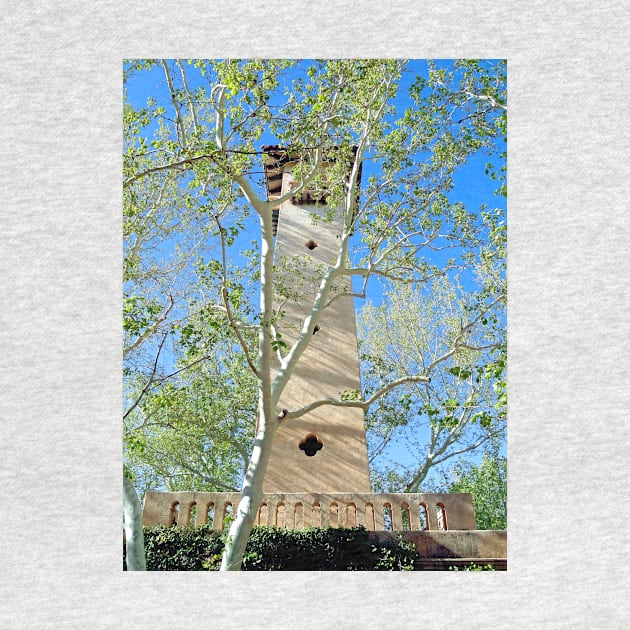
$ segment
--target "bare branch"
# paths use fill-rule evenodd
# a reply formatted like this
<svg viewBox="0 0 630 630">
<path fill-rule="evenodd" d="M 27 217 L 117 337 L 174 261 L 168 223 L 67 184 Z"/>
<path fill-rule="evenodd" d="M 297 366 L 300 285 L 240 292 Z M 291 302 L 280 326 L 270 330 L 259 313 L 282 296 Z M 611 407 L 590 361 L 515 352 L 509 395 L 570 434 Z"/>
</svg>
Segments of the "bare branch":
<svg viewBox="0 0 630 630">
<path fill-rule="evenodd" d="M 238 339 L 245 356 L 248 365 L 258 379 L 259 377 L 259 372 L 250 355 L 248 347 L 241 333 L 239 326 L 235 321 L 229 304 L 228 293 L 226 287 L 222 285 L 221 292 L 227 310 L 227 314 L 230 324 Z"/>
<path fill-rule="evenodd" d="M 223 279 L 221 289 L 221 293 L 230 325 L 237 337 L 249 366 L 257 378 L 261 378 L 259 372 L 249 353 L 249 349 L 245 340 L 243 337 L 239 327 L 234 318 L 229 301 L 227 287 L 228 280 L 227 277 L 227 260 L 224 229 L 216 215 L 214 218 L 219 230 L 221 242 L 222 266 L 222 271 Z"/>
<path fill-rule="evenodd" d="M 171 75 L 165 60 L 161 58 L 161 63 L 165 73 L 167 82 L 171 95 L 171 99 L 176 111 L 176 122 L 179 129 L 178 135 L 182 146 L 185 150 L 187 145 L 185 129 L 184 130 L 183 119 L 181 113 L 181 106 L 176 97 L 175 91 Z"/>
<path fill-rule="evenodd" d="M 476 112 L 465 117 L 457 121 L 458 124 L 460 124 L 468 119 L 482 115 L 490 111 L 495 107 L 491 106 L 479 112 Z"/>
<path fill-rule="evenodd" d="M 447 270 L 453 268 L 453 266 L 446 266 L 443 270 L 422 278 L 412 278 L 397 276 L 387 271 L 378 270 L 370 268 L 350 268 L 340 272 L 340 275 L 344 275 L 364 277 L 364 281 L 361 293 L 350 292 L 338 293 L 328 300 L 325 306 L 327 307 L 337 299 L 344 296 L 348 296 L 365 299 L 366 295 L 367 282 L 372 275 L 384 277 L 395 281 L 410 284 L 415 284 L 424 283 L 434 278 L 443 276 Z"/>
<path fill-rule="evenodd" d="M 461 330 L 455 339 L 452 348 L 441 356 L 434 360 L 427 369 L 426 372 L 428 374 L 439 364 L 451 357 L 461 348 L 465 348 L 473 350 L 482 350 L 500 346 L 500 343 L 491 344 L 487 346 L 482 346 L 478 347 L 472 346 L 462 341 L 464 337 L 484 315 L 490 311 L 494 306 L 506 297 L 502 294 L 501 294 L 465 326 Z"/>
<path fill-rule="evenodd" d="M 131 248 L 129 256 L 131 260 L 137 256 L 139 248 L 143 241 L 142 231 L 145 226 L 158 207 L 160 207 L 162 202 L 165 190 L 168 183 L 168 178 L 165 178 L 160 187 L 159 193 L 157 198 L 154 202 L 149 210 L 144 216 L 135 230 L 136 234 L 136 238 Z"/>
<path fill-rule="evenodd" d="M 483 101 L 487 101 L 491 104 L 493 108 L 498 108 L 507 111 L 507 107 L 498 102 L 492 97 L 488 95 L 477 94 L 467 91 L 464 93 L 471 98 Z"/>
<path fill-rule="evenodd" d="M 154 377 L 157 371 L 157 367 L 160 354 L 167 337 L 167 333 L 163 333 L 163 337 L 159 345 L 154 362 L 152 372 L 147 382 L 142 390 L 140 394 L 136 399 L 130 408 L 124 413 L 123 418 L 124 419 L 134 410 L 146 393 L 154 380 Z"/>
<path fill-rule="evenodd" d="M 443 457 L 439 459 L 436 458 L 434 461 L 434 465 L 440 464 L 449 459 L 455 456 L 474 450 L 484 443 L 493 438 L 503 433 L 505 428 L 501 428 L 496 430 L 483 436 L 473 443 L 456 451 L 452 451 Z M 453 442 L 449 442 L 449 444 Z"/>
<path fill-rule="evenodd" d="M 170 302 L 164 311 L 153 324 L 146 329 L 144 333 L 139 336 L 132 344 L 123 350 L 123 356 L 125 356 L 138 347 L 151 335 L 156 332 L 159 324 L 163 322 L 174 305 L 174 300 L 172 295 L 168 295 Z"/>
<path fill-rule="evenodd" d="M 198 122 L 196 113 L 196 109 L 193 101 L 192 94 L 189 88 L 187 81 L 185 72 L 182 64 L 180 60 L 176 58 L 175 62 L 179 67 L 185 92 L 186 92 L 189 107 L 193 121 L 193 126 L 196 135 L 198 132 Z"/>
<path fill-rule="evenodd" d="M 133 176 L 124 181 L 123 188 L 127 187 L 134 182 L 152 173 L 171 169 L 178 170 L 187 164 L 191 164 L 202 159 L 214 159 L 214 154 L 206 153 L 197 156 L 193 156 L 174 162 L 154 167 L 152 167 Z"/>
<path fill-rule="evenodd" d="M 333 406 L 358 408 L 366 410 L 377 400 L 395 388 L 403 384 L 413 382 L 429 382 L 430 378 L 426 376 L 406 376 L 391 382 L 377 391 L 369 398 L 365 400 L 346 400 L 327 398 L 317 400 L 295 411 L 289 411 L 282 419 L 287 420 L 298 418 L 322 406 L 329 405 Z"/>
<path fill-rule="evenodd" d="M 181 368 L 167 375 L 158 378 L 154 378 L 152 382 L 162 382 L 185 371 L 198 364 L 205 360 L 211 359 L 215 355 L 204 355 Z"/>
<path fill-rule="evenodd" d="M 227 85 L 218 84 L 213 87 L 211 92 L 212 102 L 216 114 L 215 127 L 215 139 L 220 150 L 225 150 L 224 135 L 225 115 L 224 111 L 225 93 L 227 89 Z M 214 97 L 216 91 L 218 95 L 216 101 Z"/>
<path fill-rule="evenodd" d="M 270 324 L 270 331 L 273 339 L 276 340 L 278 339 L 278 335 L 277 330 L 273 324 Z M 280 346 L 278 345 L 276 349 L 276 355 L 281 365 L 282 363 L 283 365 L 284 359 L 280 350 Z"/>
</svg>

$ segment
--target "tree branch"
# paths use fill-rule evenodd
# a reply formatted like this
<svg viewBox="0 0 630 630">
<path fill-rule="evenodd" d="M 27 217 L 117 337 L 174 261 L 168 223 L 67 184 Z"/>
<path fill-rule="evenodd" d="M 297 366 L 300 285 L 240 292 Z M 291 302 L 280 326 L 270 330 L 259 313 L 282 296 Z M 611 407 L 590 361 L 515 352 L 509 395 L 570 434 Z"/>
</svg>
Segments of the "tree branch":
<svg viewBox="0 0 630 630">
<path fill-rule="evenodd" d="M 183 120 L 181 114 L 181 106 L 177 100 L 171 75 L 165 60 L 161 58 L 161 63 L 165 73 L 167 82 L 171 95 L 171 99 L 176 111 L 176 122 L 179 129 L 178 135 L 183 149 L 187 147 L 186 135 L 183 124 Z"/>
<path fill-rule="evenodd" d="M 187 365 L 165 376 L 157 378 L 153 378 L 153 382 L 162 382 L 174 376 L 175 376 L 184 371 L 191 368 L 205 360 L 211 359 L 213 355 L 205 355 L 193 361 Z"/>
<path fill-rule="evenodd" d="M 344 225 L 335 263 L 327 271 L 322 279 L 309 313 L 304 320 L 299 338 L 285 357 L 284 361 L 273 380 L 272 388 L 277 401 L 286 384 L 293 367 L 297 362 L 312 339 L 312 330 L 317 323 L 321 312 L 325 307 L 334 281 L 345 269 L 348 256 L 349 240 L 353 224 L 352 213 L 355 204 L 357 183 L 360 164 L 369 141 L 369 137 L 372 130 L 371 107 L 368 106 L 368 111 L 364 122 L 362 134 L 358 142 L 346 193 Z M 344 402 L 329 399 L 317 405 L 326 404 L 337 405 Z M 385 98 L 381 104 L 378 112 L 379 116 L 387 99 Z M 307 411 L 296 412 L 295 418 Z M 338 92 L 333 99 L 333 106 L 338 95 Z M 326 130 L 330 124 L 328 120 L 325 124 Z"/>
<path fill-rule="evenodd" d="M 195 106 L 193 101 L 192 94 L 189 89 L 187 81 L 185 72 L 182 64 L 180 60 L 176 58 L 175 62 L 179 67 L 182 79 L 183 86 L 187 96 L 188 101 L 188 105 L 192 116 L 193 121 L 193 125 L 195 134 L 197 134 L 199 129 Z"/>
<path fill-rule="evenodd" d="M 395 388 L 403 384 L 413 382 L 423 382 L 428 383 L 430 378 L 423 376 L 406 376 L 391 382 L 377 391 L 369 398 L 365 400 L 343 400 L 339 399 L 325 398 L 314 401 L 303 407 L 295 411 L 289 411 L 283 418 L 283 420 L 289 420 L 298 418 L 322 406 L 328 405 L 341 407 L 358 408 L 366 410 L 377 400 Z"/>
<path fill-rule="evenodd" d="M 464 335 L 468 333 L 481 318 L 487 313 L 499 302 L 504 299 L 505 295 L 501 294 L 465 326 L 461 329 L 460 333 L 456 336 L 452 348 L 441 356 L 434 360 L 427 369 L 426 372 L 428 374 L 440 363 L 446 360 L 455 354 L 459 349 L 464 348 L 475 350 L 481 350 L 488 349 L 499 346 L 501 344 L 497 343 L 486 346 L 474 347 L 462 341 Z"/>
<path fill-rule="evenodd" d="M 313 179 L 320 168 L 323 161 L 323 147 L 321 141 L 315 149 L 315 160 L 308 174 L 303 178 L 296 188 L 292 188 L 286 193 L 278 198 L 267 203 L 274 207 L 280 205 L 289 200 L 304 189 Z M 321 137 L 323 138 L 328 132 L 332 122 L 335 118 L 335 114 L 338 100 L 340 93 L 339 85 L 332 99 L 329 114 L 324 120 L 321 126 Z"/>
<path fill-rule="evenodd" d="M 167 333 L 163 333 L 163 337 L 159 345 L 157 353 L 154 362 L 152 372 L 148 380 L 140 394 L 132 405 L 123 416 L 123 421 L 139 403 L 148 390 L 150 386 L 154 379 L 155 374 L 157 370 L 157 366 L 160 354 L 163 346 L 167 337 Z"/>
<path fill-rule="evenodd" d="M 224 144 L 224 133 L 225 115 L 224 111 L 225 95 L 228 86 L 222 84 L 218 84 L 212 87 L 211 96 L 212 103 L 216 113 L 215 126 L 215 138 L 217 145 L 222 152 L 225 148 Z M 218 98 L 213 97 L 216 91 L 218 94 Z"/>
<path fill-rule="evenodd" d="M 160 317 L 149 327 L 129 346 L 123 349 L 123 356 L 125 356 L 138 347 L 152 334 L 155 333 L 159 324 L 163 322 L 174 305 L 174 300 L 171 294 L 169 295 L 170 303 Z"/>
<path fill-rule="evenodd" d="M 228 320 L 238 339 L 245 356 L 248 365 L 257 378 L 259 378 L 259 372 L 250 355 L 248 347 L 241 333 L 239 326 L 235 321 L 229 304 L 228 293 L 226 287 L 222 285 L 221 292 L 227 311 Z"/>
<path fill-rule="evenodd" d="M 466 90 L 465 94 L 471 98 L 489 102 L 493 108 L 498 108 L 507 111 L 507 107 L 503 104 L 499 103 L 492 97 L 488 95 L 477 94 L 467 91 Z"/>
<path fill-rule="evenodd" d="M 205 153 L 197 156 L 193 156 L 174 162 L 163 165 L 152 167 L 133 176 L 124 181 L 123 188 L 127 187 L 134 182 L 152 173 L 172 169 L 177 169 L 187 164 L 191 164 L 202 159 L 214 159 L 214 154 L 209 153 Z"/>
<path fill-rule="evenodd" d="M 206 474 L 194 467 L 186 463 L 180 459 L 178 464 L 183 468 L 187 470 L 191 473 L 198 476 L 206 482 L 211 484 L 219 488 L 225 492 L 237 492 L 238 489 L 228 485 L 214 477 Z"/>
<path fill-rule="evenodd" d="M 221 288 L 221 293 L 230 325 L 237 337 L 245 356 L 248 365 L 257 378 L 261 378 L 259 372 L 249 353 L 249 349 L 245 340 L 243 337 L 238 325 L 234 319 L 228 298 L 227 283 L 227 261 L 224 229 L 217 216 L 213 216 L 219 230 L 221 243 L 222 263 L 222 272 L 223 280 Z"/>
</svg>

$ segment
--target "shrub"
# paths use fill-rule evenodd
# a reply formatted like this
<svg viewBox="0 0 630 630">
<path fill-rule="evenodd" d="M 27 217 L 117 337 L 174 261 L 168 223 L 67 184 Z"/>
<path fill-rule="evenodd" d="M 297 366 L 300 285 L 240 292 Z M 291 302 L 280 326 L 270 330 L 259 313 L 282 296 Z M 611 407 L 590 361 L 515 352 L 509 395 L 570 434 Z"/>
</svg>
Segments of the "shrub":
<svg viewBox="0 0 630 630">
<path fill-rule="evenodd" d="M 310 528 L 302 530 L 294 530 L 265 526 L 253 527 L 244 556 L 242 570 L 320 570 L 333 571 L 356 570 L 376 570 L 385 571 L 414 570 L 414 563 L 418 555 L 412 543 L 401 541 L 374 541 L 364 527 L 347 529 L 337 528 Z M 207 524 L 196 528 L 159 526 L 145 529 L 144 536 L 148 570 L 183 571 L 208 570 L 219 570 L 226 533 L 213 531 Z"/>
<path fill-rule="evenodd" d="M 194 571 L 205 570 L 203 565 L 216 555 L 220 558 L 224 544 L 222 532 L 213 531 L 208 525 L 193 528 L 185 527 L 167 527 L 162 525 L 151 528 L 145 528 L 144 536 L 147 565 L 147 570 L 184 571 Z"/>
<path fill-rule="evenodd" d="M 456 571 L 495 571 L 493 564 L 480 565 L 472 562 L 468 565 L 460 567 L 453 565 L 454 566 L 449 566 L 449 570 Z"/>
</svg>

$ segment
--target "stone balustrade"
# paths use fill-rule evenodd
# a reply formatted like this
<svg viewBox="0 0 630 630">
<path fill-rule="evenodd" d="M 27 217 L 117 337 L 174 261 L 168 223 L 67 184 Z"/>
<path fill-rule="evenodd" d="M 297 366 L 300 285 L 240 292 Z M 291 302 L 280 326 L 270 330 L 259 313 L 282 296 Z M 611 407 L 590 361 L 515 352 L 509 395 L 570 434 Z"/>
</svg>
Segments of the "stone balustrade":
<svg viewBox="0 0 630 630">
<path fill-rule="evenodd" d="M 472 497 L 469 493 L 443 494 L 405 493 L 359 494 L 355 493 L 276 493 L 264 495 L 255 524 L 300 529 L 311 526 L 322 527 L 353 527 L 361 525 L 370 531 L 475 530 L 476 526 Z M 226 517 L 235 514 L 240 498 L 240 493 L 180 492 L 162 492 L 148 491 L 145 496 L 143 520 L 145 526 L 164 525 L 196 526 L 210 522 L 215 530 L 223 529 Z"/>
</svg>

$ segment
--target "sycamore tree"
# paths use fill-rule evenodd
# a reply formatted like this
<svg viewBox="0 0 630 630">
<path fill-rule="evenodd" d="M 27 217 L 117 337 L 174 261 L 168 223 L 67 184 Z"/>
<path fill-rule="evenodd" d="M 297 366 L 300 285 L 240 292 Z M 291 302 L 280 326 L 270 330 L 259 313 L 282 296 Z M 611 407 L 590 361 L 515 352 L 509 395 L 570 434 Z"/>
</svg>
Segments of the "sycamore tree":
<svg viewBox="0 0 630 630">
<path fill-rule="evenodd" d="M 207 178 L 200 185 L 190 173 L 171 167 L 141 174 L 169 156 L 177 145 L 164 108 L 150 96 L 137 108 L 126 98 L 123 111 L 124 173 L 137 178 L 123 186 L 124 278 L 123 325 L 124 388 L 125 522 L 140 524 L 133 534 L 126 526 L 128 566 L 133 570 L 133 559 L 141 555 L 141 522 L 140 505 L 136 492 L 152 488 L 215 490 L 233 490 L 239 487 L 254 431 L 256 410 L 256 385 L 252 373 L 242 369 L 240 338 L 255 339 L 255 330 L 239 328 L 237 336 L 228 319 L 247 315 L 247 308 L 238 297 L 243 285 L 254 282 L 248 268 L 231 267 L 221 246 L 241 230 L 247 215 L 236 208 L 236 195 L 226 179 L 215 187 Z M 172 86 L 172 64 L 150 60 L 125 64 L 125 84 L 134 72 L 140 78 L 154 67 L 164 70 L 167 84 Z M 216 281 L 215 269 L 220 264 L 226 281 Z M 181 62 L 175 62 L 175 69 L 184 67 Z"/>
<path fill-rule="evenodd" d="M 126 450 L 126 466 L 140 488 L 162 488 L 171 491 L 238 491 L 243 471 L 249 460 L 249 448 L 256 420 L 256 382 L 241 364 L 241 358 L 228 335 L 223 334 L 229 327 L 213 327 L 198 320 L 195 315 L 188 316 L 188 323 L 180 328 L 179 339 L 176 345 L 178 364 L 171 372 L 151 374 L 133 390 L 136 397 L 125 413 L 124 421 Z M 191 334 L 196 326 L 199 334 Z"/>
<path fill-rule="evenodd" d="M 494 452 L 485 452 L 480 463 L 474 464 L 469 462 L 460 464 L 454 467 L 452 475 L 455 479 L 451 484 L 449 490 L 453 492 L 466 492 L 472 494 L 478 530 L 503 530 L 507 528 L 507 459 Z"/>
<path fill-rule="evenodd" d="M 338 398 L 308 401 L 299 409 L 278 409 L 278 401 L 310 341 L 318 319 L 341 289 L 361 299 L 369 295 L 375 279 L 391 287 L 403 285 L 426 296 L 446 282 L 462 282 L 467 269 L 487 267 L 485 280 L 498 269 L 488 252 L 500 224 L 481 207 L 468 205 L 454 196 L 454 177 L 468 161 L 486 152 L 491 176 L 503 187 L 506 120 L 505 63 L 490 61 L 424 63 L 399 60 L 143 60 L 124 63 L 126 85 L 123 188 L 125 227 L 125 512 L 128 542 L 133 539 L 139 506 L 131 479 L 140 487 L 150 487 L 154 475 L 173 488 L 231 489 L 240 481 L 241 498 L 226 541 L 222 570 L 238 570 L 262 497 L 262 484 L 275 434 L 282 422 L 296 422 L 316 406 L 333 405 L 365 409 L 395 398 L 400 387 L 431 387 L 437 369 L 446 362 L 462 381 L 470 370 L 484 382 L 495 377 L 491 370 L 479 373 L 474 356 L 502 343 L 478 330 L 506 298 L 502 290 L 475 290 L 475 296 L 458 310 L 458 330 L 452 321 L 434 330 L 439 337 L 433 357 L 398 370 L 390 366 L 366 382 L 365 392 L 346 392 Z M 273 299 L 282 289 L 282 270 L 275 254 L 272 209 L 304 191 L 325 190 L 330 214 L 341 213 L 343 224 L 335 257 L 308 277 L 316 286 L 315 297 L 301 307 L 305 315 L 296 340 L 288 344 L 277 335 L 283 309 Z M 295 162 L 293 188 L 280 198 L 266 199 L 263 177 L 264 145 L 280 145 Z M 452 395 L 462 409 L 474 402 L 478 414 L 488 398 L 481 382 Z"/>
<path fill-rule="evenodd" d="M 431 382 L 408 382 L 379 399 L 367 413 L 367 433 L 373 489 L 388 492 L 420 492 L 420 487 L 440 489 L 439 479 L 444 471 L 468 458 L 473 452 L 502 445 L 505 440 L 507 408 L 505 314 L 505 230 L 500 211 L 483 211 L 482 218 L 489 228 L 490 238 L 480 248 L 479 256 L 471 258 L 471 268 L 438 278 L 429 285 L 398 284 L 385 288 L 380 305 L 369 301 L 359 313 L 358 328 L 364 390 L 368 393 L 395 379 L 414 374 L 431 374 Z"/>
</svg>

